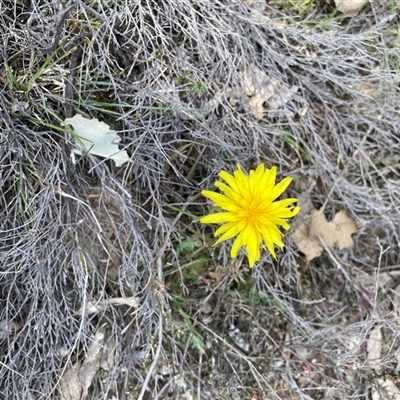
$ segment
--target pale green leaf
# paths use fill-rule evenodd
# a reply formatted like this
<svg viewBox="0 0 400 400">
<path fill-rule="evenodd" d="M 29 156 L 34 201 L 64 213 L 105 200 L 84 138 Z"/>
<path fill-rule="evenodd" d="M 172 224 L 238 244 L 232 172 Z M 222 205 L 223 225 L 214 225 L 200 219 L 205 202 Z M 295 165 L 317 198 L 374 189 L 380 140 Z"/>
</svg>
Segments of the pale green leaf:
<svg viewBox="0 0 400 400">
<path fill-rule="evenodd" d="M 75 143 L 78 148 L 75 152 L 79 154 L 86 153 L 98 156 L 112 159 L 115 163 L 118 168 L 130 160 L 129 156 L 125 150 L 119 150 L 118 145 L 121 139 L 115 132 L 110 130 L 110 128 L 107 124 L 96 119 L 88 119 L 77 113 L 74 117 L 65 119 L 65 124 L 72 125 L 75 135 Z"/>
</svg>

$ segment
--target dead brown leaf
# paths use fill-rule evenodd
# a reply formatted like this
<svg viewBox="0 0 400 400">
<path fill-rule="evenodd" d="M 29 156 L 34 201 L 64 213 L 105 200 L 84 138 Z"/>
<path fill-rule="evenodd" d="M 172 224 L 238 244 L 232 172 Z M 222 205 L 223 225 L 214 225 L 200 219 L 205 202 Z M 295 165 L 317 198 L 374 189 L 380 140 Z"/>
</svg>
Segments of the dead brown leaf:
<svg viewBox="0 0 400 400">
<path fill-rule="evenodd" d="M 382 336 L 381 327 L 379 326 L 375 326 L 370 333 L 369 338 L 367 342 L 367 356 L 369 366 L 377 371 L 381 370 L 380 358 L 381 359 Z"/>
<path fill-rule="evenodd" d="M 371 370 L 375 371 L 377 376 L 374 380 L 374 384 L 371 388 L 371 396 L 372 400 L 400 400 L 400 390 L 390 377 L 383 376 L 379 376 L 385 368 L 385 365 L 382 359 L 383 336 L 381 324 L 378 324 L 371 329 L 367 342 L 367 363 Z M 392 281 L 398 279 L 400 271 L 392 271 L 389 273 L 383 272 L 372 274 L 366 272 L 358 268 L 355 281 L 363 287 L 366 292 L 372 297 L 376 295 L 376 291 L 387 290 L 385 287 L 389 286 Z M 397 292 L 400 287 L 396 286 L 392 299 L 392 303 L 396 310 L 400 299 Z M 371 309 L 371 314 L 372 318 L 379 317 L 379 309 Z"/>
<path fill-rule="evenodd" d="M 381 347 L 382 349 L 382 332 L 380 326 L 375 326 L 372 330 L 369 336 L 367 343 L 367 357 L 369 366 L 378 373 L 382 370 Z M 374 385 L 371 389 L 372 393 L 372 400 L 385 400 L 389 399 L 396 400 L 400 400 L 400 390 L 393 381 L 389 378 L 377 378 Z"/>
<path fill-rule="evenodd" d="M 79 378 L 78 374 L 81 366 L 79 362 L 74 364 L 71 368 L 67 369 L 63 376 L 62 380 L 60 382 L 60 391 L 61 393 L 60 398 L 63 400 L 80 400 L 82 392 L 82 384 Z"/>
<path fill-rule="evenodd" d="M 234 105 L 238 101 L 246 101 L 254 116 L 256 121 L 261 120 L 267 111 L 277 111 L 297 92 L 298 88 L 297 86 L 289 87 L 283 82 L 275 78 L 271 77 L 265 72 L 253 66 L 247 71 L 242 71 L 243 84 L 240 90 L 233 90 L 230 96 L 230 102 Z"/>
<path fill-rule="evenodd" d="M 113 357 L 112 357 L 115 345 L 115 341 L 111 339 L 106 340 L 107 329 L 105 326 L 101 326 L 96 332 L 89 347 L 84 360 L 82 363 L 78 362 L 74 364 L 71 368 L 67 369 L 60 383 L 61 399 L 64 400 L 78 400 L 85 399 L 87 396 L 89 387 L 90 387 L 97 372 L 101 368 L 110 372 L 113 366 Z"/>
<path fill-rule="evenodd" d="M 363 83 L 359 83 L 355 88 L 361 93 L 368 96 L 375 96 L 373 95 L 377 93 L 377 88 L 370 84 Z"/>
<path fill-rule="evenodd" d="M 357 232 L 357 227 L 355 221 L 347 215 L 345 210 L 339 211 L 335 216 L 332 221 L 328 222 L 323 212 L 313 209 L 307 217 L 309 224 L 302 223 L 294 232 L 292 238 L 298 249 L 306 255 L 307 260 L 311 260 L 321 255 L 324 247 L 321 243 L 321 239 L 327 247 L 332 249 L 336 247 L 341 250 L 346 248 L 350 248 L 354 246 L 354 242 L 351 235 Z"/>
<path fill-rule="evenodd" d="M 335 0 L 335 4 L 338 10 L 341 12 L 346 16 L 354 16 L 358 14 L 361 10 L 368 2 L 368 0 Z"/>
<path fill-rule="evenodd" d="M 86 357 L 79 371 L 79 379 L 82 384 L 83 390 L 83 398 L 87 397 L 88 390 L 90 386 L 97 371 L 99 370 L 102 356 L 102 353 L 106 350 L 104 345 L 105 333 L 105 328 L 101 327 L 94 336 L 86 355 Z"/>
</svg>

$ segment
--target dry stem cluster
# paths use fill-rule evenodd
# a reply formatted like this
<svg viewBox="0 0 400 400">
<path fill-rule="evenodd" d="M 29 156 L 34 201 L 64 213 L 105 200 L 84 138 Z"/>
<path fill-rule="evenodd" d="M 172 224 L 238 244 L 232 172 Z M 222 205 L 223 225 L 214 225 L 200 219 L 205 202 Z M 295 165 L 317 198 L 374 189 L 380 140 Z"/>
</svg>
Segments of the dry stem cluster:
<svg viewBox="0 0 400 400">
<path fill-rule="evenodd" d="M 177 398 L 244 399 L 257 392 L 261 399 L 291 399 L 368 398 L 372 369 L 368 367 L 365 344 L 375 323 L 384 329 L 382 370 L 398 368 L 397 305 L 393 300 L 393 274 L 383 286 L 375 269 L 379 266 L 384 273 L 398 265 L 400 174 L 398 6 L 389 1 L 371 5 L 353 19 L 328 18 L 333 9 L 321 1 L 304 20 L 288 15 L 274 2 L 234 0 L 102 1 L 1 1 L 0 6 L 1 63 L 0 71 L 0 397 L 7 399 L 74 399 L 77 393 L 96 399 Z M 232 170 L 237 162 L 248 168 L 259 162 L 278 166 L 281 175 L 296 175 L 292 195 L 308 194 L 316 209 L 324 206 L 328 219 L 344 207 L 358 225 L 355 249 L 345 254 L 327 248 L 322 258 L 307 264 L 288 239 L 286 251 L 274 264 L 267 254 L 252 273 L 228 259 L 229 248 L 206 246 L 212 230 L 199 225 L 190 215 L 204 215 L 209 208 L 198 195 L 201 189 L 211 185 L 220 169 Z M 122 137 L 121 145 L 131 155 L 131 162 L 118 171 L 110 161 L 85 156 L 73 165 L 70 155 L 75 140 L 65 132 L 62 121 L 78 112 L 106 122 Z M 178 247 L 186 236 L 196 245 L 189 266 L 184 266 Z M 197 257 L 208 257 L 206 268 L 188 282 L 184 276 Z M 186 306 L 176 307 L 177 291 L 188 300 Z M 104 341 L 95 352 L 92 345 L 100 331 Z M 242 295 L 244 289 L 250 301 L 258 299 L 251 308 Z M 64 388 L 75 379 L 78 389 Z"/>
</svg>

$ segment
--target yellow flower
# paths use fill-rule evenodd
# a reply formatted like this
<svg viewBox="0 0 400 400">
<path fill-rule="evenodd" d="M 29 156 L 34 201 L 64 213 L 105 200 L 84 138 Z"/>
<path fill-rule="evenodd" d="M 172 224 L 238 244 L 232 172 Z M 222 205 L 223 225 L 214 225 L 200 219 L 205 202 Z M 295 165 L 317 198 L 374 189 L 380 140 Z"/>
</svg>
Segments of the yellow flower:
<svg viewBox="0 0 400 400">
<path fill-rule="evenodd" d="M 222 235 L 214 245 L 235 237 L 231 251 L 231 257 L 235 259 L 241 246 L 246 246 L 250 267 L 254 266 L 255 262 L 260 259 L 260 247 L 265 244 L 272 256 L 276 259 L 274 244 L 283 249 L 282 235 L 279 226 L 286 230 L 290 229 L 287 219 L 295 216 L 300 211 L 300 207 L 292 205 L 297 201 L 296 197 L 275 201 L 284 192 L 291 182 L 293 178 L 287 177 L 277 184 L 275 184 L 277 168 L 265 169 L 263 164 L 259 165 L 256 170 L 250 170 L 249 176 L 243 172 L 241 167 L 238 163 L 233 175 L 225 171 L 221 171 L 219 175 L 226 183 L 218 181 L 214 185 L 225 194 L 216 193 L 208 190 L 203 190 L 202 194 L 213 201 L 218 207 L 226 211 L 207 215 L 200 219 L 200 223 L 223 223 L 221 227 L 216 230 L 215 236 Z"/>
</svg>

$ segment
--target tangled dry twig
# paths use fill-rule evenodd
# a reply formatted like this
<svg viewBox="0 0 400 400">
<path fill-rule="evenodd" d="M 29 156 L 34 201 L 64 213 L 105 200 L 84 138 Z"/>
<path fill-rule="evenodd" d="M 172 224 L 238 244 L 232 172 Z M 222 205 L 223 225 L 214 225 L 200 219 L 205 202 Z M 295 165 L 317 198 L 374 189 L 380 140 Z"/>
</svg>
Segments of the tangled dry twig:
<svg viewBox="0 0 400 400">
<path fill-rule="evenodd" d="M 0 3 L 1 66 L 0 125 L 0 398 L 43 399 L 60 393 L 59 384 L 65 371 L 84 359 L 100 326 L 107 326 L 115 340 L 115 369 L 91 381 L 92 398 L 128 398 L 124 393 L 145 397 L 133 388 L 143 384 L 152 398 L 169 391 L 177 395 L 198 392 L 205 398 L 243 398 L 251 388 L 283 400 L 289 391 L 297 398 L 360 397 L 366 373 L 349 376 L 347 365 L 363 364 L 363 353 L 353 342 L 363 340 L 374 321 L 367 318 L 357 302 L 359 291 L 334 268 L 329 270 L 334 283 L 329 287 L 321 265 L 299 267 L 296 252 L 288 242 L 288 251 L 279 258 L 279 273 L 265 256 L 266 269 L 254 269 L 252 292 L 270 305 L 252 311 L 259 324 L 272 337 L 256 336 L 253 349 L 258 349 L 264 372 L 280 378 L 274 384 L 258 371 L 244 368 L 234 353 L 215 351 L 214 338 L 224 347 L 220 330 L 237 320 L 235 303 L 223 305 L 226 286 L 245 279 L 232 270 L 205 296 L 222 315 L 215 326 L 200 327 L 206 339 L 208 330 L 215 332 L 200 360 L 203 375 L 198 373 L 198 358 L 185 356 L 195 331 L 192 324 L 187 337 L 172 312 L 189 325 L 194 323 L 184 310 L 167 312 L 174 300 L 168 293 L 175 267 L 184 279 L 176 244 L 184 231 L 199 241 L 206 233 L 188 219 L 173 223 L 177 213 L 204 215 L 204 205 L 188 201 L 214 180 L 217 169 L 231 170 L 236 161 L 249 165 L 254 161 L 277 165 L 282 173 L 293 173 L 299 179 L 292 189 L 298 193 L 307 190 L 308 178 L 315 182 L 311 198 L 317 209 L 327 200 L 325 212 L 328 219 L 344 207 L 358 224 L 357 244 L 350 255 L 355 264 L 373 269 L 380 253 L 375 237 L 392 248 L 385 253 L 385 265 L 398 265 L 400 136 L 398 120 L 398 71 L 394 68 L 397 52 L 391 5 L 375 6 L 347 22 L 328 17 L 326 10 L 316 7 L 312 20 L 299 21 L 278 9 L 278 2 L 176 0 L 121 2 L 24 1 Z M 77 112 L 109 123 L 122 138 L 120 146 L 128 152 L 131 161 L 119 170 L 108 161 L 83 156 L 74 165 L 69 155 L 74 144 L 60 123 Z M 319 349 L 318 369 L 312 382 L 299 379 L 299 368 Z M 224 246 L 209 264 L 216 271 L 205 283 L 218 278 L 219 264 L 228 264 Z M 395 321 L 387 317 L 387 330 L 394 333 Z M 272 322 L 265 317 L 266 310 L 278 312 Z M 389 367 L 395 364 L 396 353 L 384 360 Z M 173 364 L 164 374 L 159 363 Z M 166 254 L 161 263 L 157 257 L 161 249 Z M 168 308 L 159 307 L 160 295 Z M 96 312 L 83 311 L 93 304 Z M 154 352 L 154 334 L 159 348 Z M 325 387 L 340 387 L 330 393 Z"/>
</svg>

